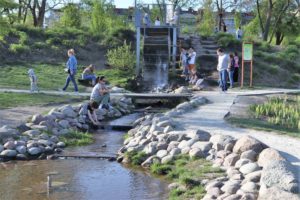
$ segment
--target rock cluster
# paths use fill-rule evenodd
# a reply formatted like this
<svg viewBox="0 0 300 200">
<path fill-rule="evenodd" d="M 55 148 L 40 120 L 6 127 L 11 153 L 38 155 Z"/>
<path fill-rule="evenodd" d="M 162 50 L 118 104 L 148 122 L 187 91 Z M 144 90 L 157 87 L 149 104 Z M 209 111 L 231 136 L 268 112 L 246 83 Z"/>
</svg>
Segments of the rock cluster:
<svg viewBox="0 0 300 200">
<path fill-rule="evenodd" d="M 174 120 L 179 115 L 206 102 L 200 97 L 181 104 L 164 114 L 156 114 L 148 115 L 139 119 L 135 123 L 135 128 L 128 132 L 128 138 L 124 141 L 124 145 L 119 151 L 119 156 L 118 160 L 125 163 L 129 161 L 124 157 L 125 152 L 137 151 L 146 153 L 146 160 L 140 165 L 145 168 L 149 168 L 153 162 L 166 163 L 172 161 L 176 155 L 182 154 L 186 154 L 191 157 L 202 158 L 209 160 L 213 163 L 213 167 L 218 167 L 226 171 L 226 176 L 218 178 L 214 180 L 202 180 L 201 182 L 205 188 L 207 193 L 203 199 L 206 200 L 216 199 L 221 200 L 250 200 L 258 199 L 265 200 L 300 199 L 295 193 L 298 193 L 298 183 L 296 177 L 292 172 L 290 164 L 283 158 L 277 150 L 268 147 L 264 144 L 251 136 L 244 136 L 238 139 L 227 135 L 216 134 L 214 135 L 202 130 L 180 130 Z M 180 187 L 179 183 L 172 183 L 169 188 Z M 275 190 L 283 192 L 276 192 L 277 197 L 268 193 Z"/>
<path fill-rule="evenodd" d="M 54 108 L 45 115 L 37 114 L 33 115 L 29 123 L 23 124 L 16 128 L 12 128 L 7 126 L 0 127 L 0 159 L 4 160 L 15 159 L 24 160 L 38 158 L 43 159 L 47 157 L 47 155 L 61 152 L 65 145 L 63 142 L 59 141 L 59 137 L 67 134 L 75 130 L 86 131 L 89 129 L 89 125 L 87 117 L 87 103 L 74 106 L 66 105 L 58 108 Z M 114 108 L 110 110 L 102 109 L 97 110 L 96 113 L 99 120 L 102 120 L 106 118 L 115 118 L 132 112 L 133 106 L 131 99 L 126 98 L 122 98 L 117 100 L 111 100 Z"/>
</svg>

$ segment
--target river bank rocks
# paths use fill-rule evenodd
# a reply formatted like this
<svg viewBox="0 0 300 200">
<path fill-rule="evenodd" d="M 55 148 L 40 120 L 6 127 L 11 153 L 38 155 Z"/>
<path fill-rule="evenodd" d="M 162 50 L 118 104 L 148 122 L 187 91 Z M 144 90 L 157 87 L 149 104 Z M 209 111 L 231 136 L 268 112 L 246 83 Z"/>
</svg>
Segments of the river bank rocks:
<svg viewBox="0 0 300 200">
<path fill-rule="evenodd" d="M 21 160 L 34 159 L 44 159 L 48 155 L 61 152 L 64 147 L 66 146 L 64 142 L 60 141 L 60 137 L 75 131 L 86 131 L 90 129 L 90 125 L 87 115 L 87 103 L 83 103 L 75 106 L 70 105 L 66 105 L 50 110 L 46 115 L 37 114 L 32 116 L 28 123 L 23 124 L 15 128 L 6 126 L 0 127 L 0 160 L 6 160 L 17 159 Z M 134 108 L 132 101 L 128 98 L 121 98 L 119 99 L 112 99 L 111 102 L 114 108 L 109 110 L 104 109 L 100 109 L 96 111 L 97 116 L 100 121 L 107 119 L 120 117 L 122 115 L 131 113 Z"/>
<path fill-rule="evenodd" d="M 299 184 L 295 175 L 293 174 L 291 165 L 284 159 L 278 151 L 269 147 L 255 138 L 246 135 L 238 139 L 231 136 L 218 134 L 212 134 L 202 130 L 181 130 L 173 118 L 196 107 L 206 102 L 199 97 L 188 102 L 182 103 L 175 108 L 163 114 L 157 114 L 147 115 L 137 120 L 133 129 L 128 132 L 128 138 L 124 141 L 124 145 L 118 152 L 119 156 L 118 161 L 125 163 L 129 162 L 125 155 L 132 151 L 143 152 L 146 156 L 141 166 L 148 169 L 154 162 L 163 163 L 167 163 L 175 159 L 176 155 L 183 154 L 189 155 L 192 158 L 202 158 L 211 161 L 214 167 L 222 168 L 226 174 L 222 177 L 219 177 L 213 180 L 201 180 L 201 184 L 205 187 L 206 194 L 202 200 L 210 200 L 214 199 L 221 200 L 267 200 L 300 199 L 297 193 L 299 193 Z M 174 188 L 181 187 L 180 183 L 172 183 L 169 188 Z M 276 189 L 276 195 L 268 193 Z"/>
</svg>

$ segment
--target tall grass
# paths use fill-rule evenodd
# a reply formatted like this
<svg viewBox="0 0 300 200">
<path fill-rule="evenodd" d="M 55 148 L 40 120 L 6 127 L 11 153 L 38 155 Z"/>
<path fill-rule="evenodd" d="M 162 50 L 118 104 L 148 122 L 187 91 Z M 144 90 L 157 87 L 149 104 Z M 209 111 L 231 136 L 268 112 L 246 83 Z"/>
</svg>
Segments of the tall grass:
<svg viewBox="0 0 300 200">
<path fill-rule="evenodd" d="M 250 109 L 252 113 L 253 113 L 255 117 L 266 121 L 271 124 L 281 126 L 290 129 L 298 129 L 300 133 L 300 96 L 298 95 L 296 96 L 286 96 L 282 98 L 273 98 L 268 101 L 268 102 L 261 105 L 254 105 L 250 106 Z"/>
</svg>

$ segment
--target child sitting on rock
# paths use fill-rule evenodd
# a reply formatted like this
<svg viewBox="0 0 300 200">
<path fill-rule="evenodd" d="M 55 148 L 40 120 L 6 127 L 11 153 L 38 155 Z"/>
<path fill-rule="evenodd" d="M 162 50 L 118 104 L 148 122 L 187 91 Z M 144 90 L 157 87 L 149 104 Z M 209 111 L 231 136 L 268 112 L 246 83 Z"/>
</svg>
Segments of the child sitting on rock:
<svg viewBox="0 0 300 200">
<path fill-rule="evenodd" d="M 37 86 L 37 76 L 35 74 L 33 69 L 29 69 L 28 72 L 29 78 L 31 83 L 31 87 L 30 92 L 35 92 L 35 91 L 39 92 L 39 90 Z"/>
<path fill-rule="evenodd" d="M 197 72 L 195 68 L 191 70 L 191 74 L 189 83 L 195 85 L 198 79 Z"/>
</svg>

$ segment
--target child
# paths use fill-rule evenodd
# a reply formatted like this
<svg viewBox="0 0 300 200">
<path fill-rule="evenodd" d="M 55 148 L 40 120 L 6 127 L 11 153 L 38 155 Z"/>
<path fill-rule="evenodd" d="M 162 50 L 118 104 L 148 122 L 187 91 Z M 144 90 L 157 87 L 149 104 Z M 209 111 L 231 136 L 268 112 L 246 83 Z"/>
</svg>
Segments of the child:
<svg viewBox="0 0 300 200">
<path fill-rule="evenodd" d="M 198 79 L 197 72 L 195 68 L 193 68 L 191 72 L 191 75 L 189 83 L 195 85 Z"/>
<path fill-rule="evenodd" d="M 98 109 L 99 105 L 98 103 L 94 101 L 90 101 L 87 107 L 87 112 L 88 110 L 87 114 L 88 118 L 92 123 L 92 124 L 96 126 L 100 124 L 99 120 L 98 122 L 97 114 L 96 116 L 95 110 Z"/>
<path fill-rule="evenodd" d="M 29 79 L 30 77 L 31 87 L 30 92 L 35 92 L 35 91 L 39 92 L 39 90 L 37 86 L 37 78 L 35 74 L 33 69 L 29 69 L 28 71 Z"/>
</svg>

